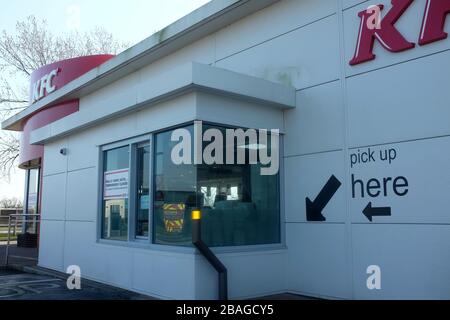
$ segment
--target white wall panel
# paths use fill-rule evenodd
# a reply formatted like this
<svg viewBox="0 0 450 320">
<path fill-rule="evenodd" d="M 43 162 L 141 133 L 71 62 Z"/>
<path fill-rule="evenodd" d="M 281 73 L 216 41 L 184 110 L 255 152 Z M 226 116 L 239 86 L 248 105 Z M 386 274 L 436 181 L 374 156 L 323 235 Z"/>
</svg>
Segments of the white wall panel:
<svg viewBox="0 0 450 320">
<path fill-rule="evenodd" d="M 72 157 L 73 161 L 71 166 L 71 170 L 86 168 L 85 165 L 88 164 L 98 163 L 98 146 L 112 143 L 138 135 L 137 128 L 137 113 L 129 114 L 122 117 L 110 120 L 101 124 L 102 125 L 94 126 L 82 132 L 84 133 L 79 139 L 77 135 L 72 135 L 71 145 L 75 145 L 73 153 L 77 152 L 76 157 Z M 79 159 L 83 156 L 83 150 L 88 154 L 84 155 L 87 159 L 83 160 Z M 81 148 L 84 143 L 85 149 Z"/>
<path fill-rule="evenodd" d="M 99 111 L 96 110 L 102 109 L 107 110 L 115 107 L 119 105 L 122 106 L 132 105 L 136 104 L 137 98 L 137 87 L 140 81 L 140 76 L 139 72 L 135 72 L 105 87 L 98 90 L 93 93 L 83 97 L 80 100 L 80 112 L 94 113 Z"/>
<path fill-rule="evenodd" d="M 345 132 L 344 123 L 344 108 L 340 81 L 333 82 L 308 89 L 302 90 L 297 93 L 297 108 L 284 111 L 285 124 L 287 133 L 284 140 L 285 156 L 289 156 L 327 151 L 343 149 L 344 145 Z"/>
<path fill-rule="evenodd" d="M 43 179 L 42 201 L 41 208 L 41 213 L 42 219 L 51 220 L 64 220 L 66 213 L 66 180 L 67 176 L 66 173 L 56 175 L 46 176 Z"/>
<path fill-rule="evenodd" d="M 93 132 L 97 131 L 98 127 L 94 127 L 96 128 L 89 129 L 70 136 L 68 139 L 68 171 L 78 170 L 98 166 L 98 157 L 97 146 L 99 141 L 93 139 Z"/>
<path fill-rule="evenodd" d="M 354 288 L 356 299 L 450 299 L 449 275 L 450 261 L 450 226 L 446 225 L 356 225 L 352 225 L 353 251 Z M 381 268 L 381 290 L 367 290 L 367 266 L 376 265 Z"/>
<path fill-rule="evenodd" d="M 450 143 L 450 137 L 444 137 L 390 145 L 376 146 L 369 147 L 375 162 L 355 164 L 351 170 L 354 184 L 350 182 L 349 191 L 354 195 L 350 207 L 353 222 L 370 222 L 362 213 L 362 211 L 371 201 L 374 207 L 391 207 L 391 216 L 373 218 L 375 222 L 382 223 L 439 223 L 450 224 L 450 171 Z M 391 158 L 396 159 L 383 161 L 385 153 L 392 154 Z M 358 149 L 351 150 L 354 160 L 357 156 Z M 368 152 L 368 148 L 361 148 L 359 153 Z M 366 188 L 369 184 L 372 188 L 369 193 Z M 406 182 L 409 186 L 403 186 Z"/>
<path fill-rule="evenodd" d="M 338 298 L 347 299 L 351 298 L 350 271 L 347 257 L 346 226 L 343 224 L 318 224 L 288 223 L 286 227 L 287 243 L 289 249 L 287 265 L 287 282 L 288 290 L 299 293 L 331 298 Z"/>
<path fill-rule="evenodd" d="M 366 2 L 370 2 L 367 0 L 339 0 L 337 1 L 342 1 L 343 5 L 343 8 L 346 9 L 353 6 Z"/>
<path fill-rule="evenodd" d="M 72 265 L 78 265 L 81 269 L 81 273 L 91 279 L 101 281 L 124 288 L 131 288 L 132 266 L 132 251 L 125 247 L 103 246 L 96 244 L 96 227 L 95 223 L 89 222 L 67 221 L 66 225 L 64 249 L 65 247 L 64 255 L 65 267 Z"/>
<path fill-rule="evenodd" d="M 286 288 L 285 265 L 286 267 L 287 250 L 282 249 L 280 250 L 222 254 L 217 255 L 226 267 L 228 271 L 229 295 L 230 299 L 240 299 L 265 296 L 276 293 L 285 292 Z M 217 273 L 208 263 L 203 256 L 197 255 L 196 260 L 196 299 L 218 299 L 217 292 L 218 288 L 217 281 Z"/>
<path fill-rule="evenodd" d="M 38 265 L 42 267 L 53 269 L 59 271 L 64 271 L 64 238 L 65 230 L 64 221 L 58 221 L 42 220 L 40 224 L 39 253 L 39 258 Z"/>
<path fill-rule="evenodd" d="M 99 177 L 98 170 L 96 167 L 87 169 L 77 171 L 69 172 L 67 178 L 67 208 L 66 219 L 68 220 L 83 221 L 89 221 L 93 222 L 97 221 L 98 187 L 98 183 Z"/>
<path fill-rule="evenodd" d="M 139 251 L 134 253 L 133 258 L 133 289 L 140 291 L 149 293 L 165 299 L 195 299 L 195 287 L 196 285 L 194 273 L 194 256 L 186 254 L 173 253 L 149 251 Z"/>
<path fill-rule="evenodd" d="M 259 11 L 225 28 L 218 32 L 216 36 L 217 58 L 219 60 L 266 41 L 330 15 L 336 12 L 336 0 L 323 0 L 319 1 L 315 0 L 283 0 L 265 9 Z"/>
<path fill-rule="evenodd" d="M 448 87 L 450 80 L 450 73 L 444 70 L 450 70 L 450 51 L 376 71 L 348 79 L 347 86 L 349 121 L 350 146 L 354 147 L 403 141 L 407 140 L 446 135 L 450 135 L 450 126 L 448 120 L 450 116 L 450 110 L 449 106 L 450 94 Z"/>
<path fill-rule="evenodd" d="M 159 130 L 189 121 L 195 120 L 196 116 L 196 108 L 197 94 L 193 93 L 190 93 L 165 102 L 150 106 L 136 113 L 137 123 L 137 132 L 141 134 L 148 133 Z"/>
<path fill-rule="evenodd" d="M 344 169 L 344 153 L 339 151 L 312 155 L 285 158 L 285 214 L 287 222 L 306 222 L 306 207 L 305 200 L 307 196 L 313 202 L 332 175 L 334 175 L 342 184 L 333 197 L 324 209 L 322 213 L 329 222 L 342 222 L 346 221 L 346 210 L 344 184 L 346 183 Z"/>
<path fill-rule="evenodd" d="M 218 62 L 217 66 L 227 69 L 295 87 L 299 89 L 335 80 L 339 78 L 339 40 L 337 21 L 338 16 L 334 15 L 259 45 Z"/>
<path fill-rule="evenodd" d="M 60 139 L 60 140 L 53 142 L 49 144 L 45 145 L 44 151 L 43 166 L 43 176 L 62 173 L 67 171 L 67 157 L 61 154 L 60 150 L 67 147 L 67 139 Z"/>
<path fill-rule="evenodd" d="M 212 64 L 215 60 L 215 47 L 216 47 L 214 34 L 187 46 L 181 50 L 167 56 L 139 70 L 141 83 L 145 83 L 147 79 L 153 78 L 155 74 L 160 74 L 179 66 L 192 62 L 196 62 L 204 64 Z"/>
<path fill-rule="evenodd" d="M 248 102 L 228 97 L 223 97 L 200 93 L 197 97 L 198 101 L 198 106 L 196 112 L 196 119 L 206 121 L 231 125 L 244 128 L 267 129 L 278 129 L 282 132 L 284 132 L 283 114 L 281 110 L 276 108 L 251 102 Z"/>
</svg>

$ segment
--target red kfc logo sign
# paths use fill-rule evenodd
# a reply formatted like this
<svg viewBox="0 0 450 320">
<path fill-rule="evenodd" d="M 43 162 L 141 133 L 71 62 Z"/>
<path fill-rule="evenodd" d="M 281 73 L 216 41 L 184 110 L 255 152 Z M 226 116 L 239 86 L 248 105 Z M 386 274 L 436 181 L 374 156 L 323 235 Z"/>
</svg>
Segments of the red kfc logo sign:
<svg viewBox="0 0 450 320">
<path fill-rule="evenodd" d="M 391 52 L 400 52 L 415 48 L 415 43 L 409 41 L 396 29 L 395 24 L 415 0 L 391 0 L 392 6 L 389 11 L 384 13 L 384 18 L 380 15 L 385 9 L 383 5 L 372 6 L 358 14 L 361 20 L 356 49 L 354 56 L 349 65 L 355 65 L 376 59 L 373 50 L 375 41 L 379 42 L 383 48 Z M 446 18 L 450 11 L 450 0 L 427 0 L 424 12 L 423 20 L 418 42 L 421 46 L 445 39 L 449 36 L 444 30 Z"/>
</svg>

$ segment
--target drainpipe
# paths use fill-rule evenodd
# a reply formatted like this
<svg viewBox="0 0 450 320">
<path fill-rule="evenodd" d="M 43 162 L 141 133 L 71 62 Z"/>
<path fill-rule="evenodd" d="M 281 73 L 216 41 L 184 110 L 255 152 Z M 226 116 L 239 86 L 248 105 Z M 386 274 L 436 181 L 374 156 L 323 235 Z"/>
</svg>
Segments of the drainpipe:
<svg viewBox="0 0 450 320">
<path fill-rule="evenodd" d="M 211 250 L 202 240 L 201 235 L 201 219 L 202 215 L 200 210 L 192 210 L 192 243 L 206 259 L 209 263 L 218 273 L 218 292 L 219 300 L 228 300 L 228 292 L 227 269 L 223 264 L 218 258 Z"/>
</svg>

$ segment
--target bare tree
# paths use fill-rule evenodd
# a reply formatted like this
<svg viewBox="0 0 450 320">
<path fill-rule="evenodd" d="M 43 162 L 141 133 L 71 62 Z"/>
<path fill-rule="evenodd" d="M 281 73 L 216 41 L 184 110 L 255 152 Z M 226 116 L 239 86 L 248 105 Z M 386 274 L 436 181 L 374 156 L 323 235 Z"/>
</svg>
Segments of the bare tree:
<svg viewBox="0 0 450 320">
<path fill-rule="evenodd" d="M 80 56 L 109 53 L 116 54 L 126 48 L 128 44 L 115 40 L 112 34 L 99 26 L 90 32 L 84 33 L 74 32 L 59 36 L 51 32 L 45 20 L 39 20 L 30 15 L 26 20 L 17 22 L 15 33 L 9 33 L 4 30 L 0 35 L 0 120 L 3 120 L 9 116 L 22 110 L 28 105 L 28 89 L 29 77 L 33 71 L 45 65 L 62 60 Z M 0 174 L 8 177 L 18 158 L 19 145 L 18 135 L 13 133 L 0 133 Z"/>
<path fill-rule="evenodd" d="M 11 198 L 4 198 L 0 200 L 0 208 L 7 209 L 13 209 L 22 208 L 23 206 L 23 202 L 17 198 L 15 197 Z"/>
<path fill-rule="evenodd" d="M 11 172 L 15 165 L 19 155 L 20 146 L 19 139 L 16 134 L 7 132 L 9 133 L 4 133 L 0 135 L 0 172 L 2 172 L 4 176 L 9 177 Z"/>
</svg>

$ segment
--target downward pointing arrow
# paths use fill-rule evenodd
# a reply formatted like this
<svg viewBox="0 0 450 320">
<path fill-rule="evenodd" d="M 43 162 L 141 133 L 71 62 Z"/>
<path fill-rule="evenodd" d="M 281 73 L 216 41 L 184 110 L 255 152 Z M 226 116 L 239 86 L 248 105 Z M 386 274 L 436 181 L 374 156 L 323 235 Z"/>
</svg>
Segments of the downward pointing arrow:
<svg viewBox="0 0 450 320">
<path fill-rule="evenodd" d="M 326 221 L 326 218 L 322 214 L 323 209 L 324 209 L 337 191 L 341 187 L 341 183 L 333 174 L 321 191 L 314 201 L 314 202 L 309 199 L 311 198 L 306 198 L 306 209 L 307 221 Z"/>
<path fill-rule="evenodd" d="M 372 203 L 370 201 L 369 203 L 363 211 L 363 213 L 367 218 L 372 223 L 374 215 L 375 216 L 391 216 L 391 207 L 372 207 Z"/>
</svg>

